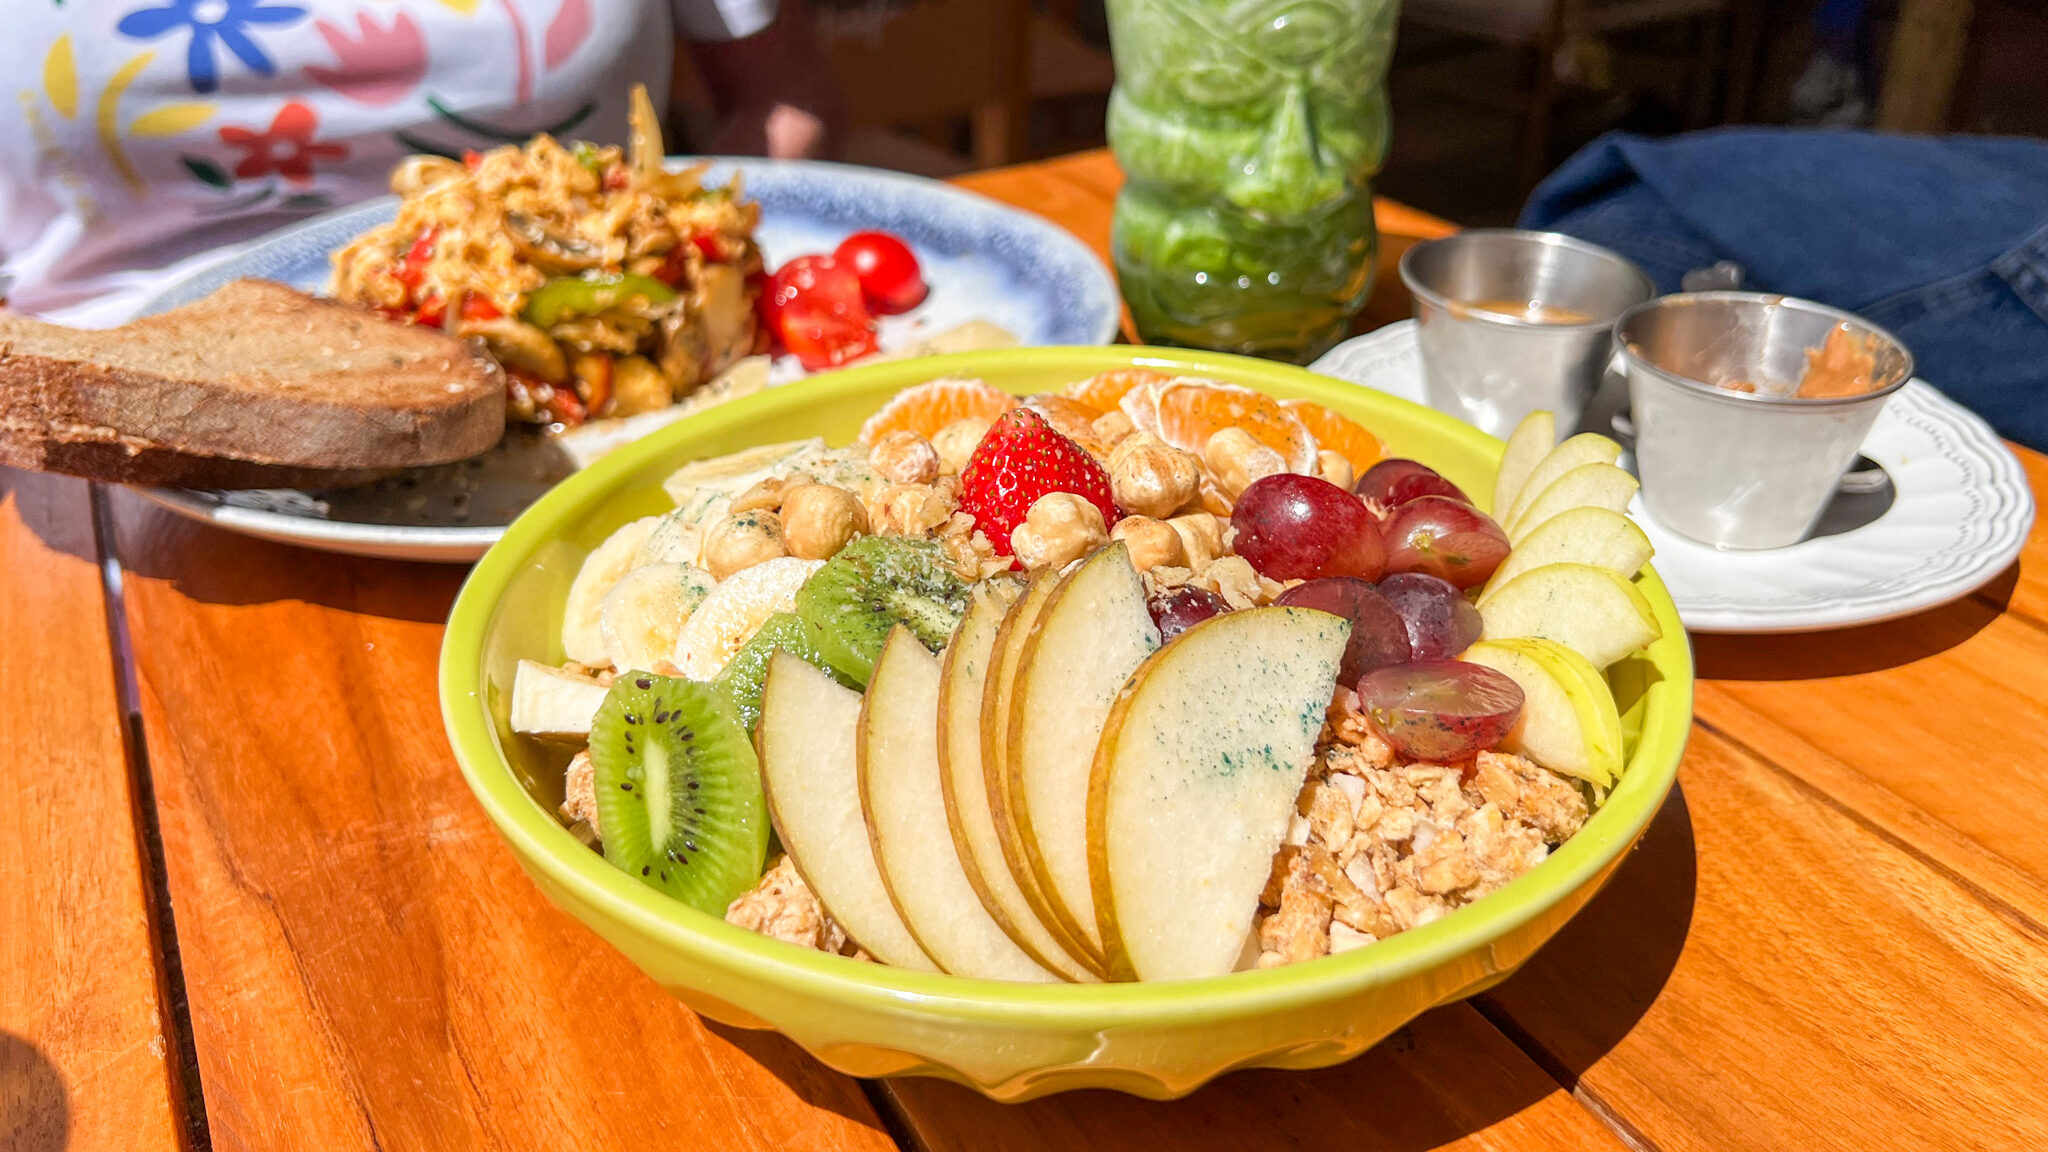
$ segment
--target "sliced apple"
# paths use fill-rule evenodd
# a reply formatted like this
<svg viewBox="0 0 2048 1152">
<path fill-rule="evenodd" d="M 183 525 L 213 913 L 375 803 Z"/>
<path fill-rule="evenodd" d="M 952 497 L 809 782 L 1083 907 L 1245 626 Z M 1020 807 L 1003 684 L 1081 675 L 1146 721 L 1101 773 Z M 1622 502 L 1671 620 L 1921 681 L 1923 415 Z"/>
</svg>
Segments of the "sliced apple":
<svg viewBox="0 0 2048 1152">
<path fill-rule="evenodd" d="M 762 781 L 773 826 L 800 875 L 832 916 L 855 942 L 886 964 L 927 971 L 938 970 L 899 916 L 884 884 L 862 812 L 856 747 L 862 698 L 797 656 L 778 649 L 771 657 L 763 689 L 757 739 Z"/>
<path fill-rule="evenodd" d="M 1535 466 L 1556 444 L 1555 419 L 1550 411 L 1532 411 L 1520 421 L 1509 437 L 1498 469 L 1490 508 L 1493 515 L 1504 518 Z"/>
<path fill-rule="evenodd" d="M 899 916 L 924 952 L 944 971 L 957 975 L 1020 981 L 1054 982 L 1059 978 L 1031 959 L 986 912 L 962 865 L 951 838 L 940 772 L 938 706 L 942 671 L 939 662 L 909 630 L 898 625 L 884 642 L 861 705 L 857 757 L 862 811 L 883 884 Z"/>
<path fill-rule="evenodd" d="M 1613 464 L 1597 462 L 1583 465 L 1564 474 L 1526 504 L 1519 515 L 1501 523 L 1512 544 L 1517 545 L 1541 524 L 1563 512 L 1575 507 L 1600 507 L 1619 513 L 1624 511 L 1640 485 L 1636 478 Z"/>
<path fill-rule="evenodd" d="M 1607 508 L 1584 506 L 1563 511 L 1535 526 L 1512 551 L 1490 579 L 1481 598 L 1526 571 L 1553 563 L 1582 563 L 1605 568 L 1631 579 L 1655 552 L 1645 532 L 1625 515 Z"/>
<path fill-rule="evenodd" d="M 1624 738 L 1613 694 L 1602 673 L 1575 651 L 1546 639 L 1477 641 L 1459 658 L 1490 667 L 1512 678 L 1524 690 L 1523 714 L 1502 745 L 1505 750 L 1521 754 L 1544 768 L 1604 787 L 1611 786 L 1624 769 Z"/>
<path fill-rule="evenodd" d="M 1516 519 L 1527 506 L 1551 484 L 1573 469 L 1594 463 L 1614 464 L 1621 454 L 1621 446 L 1610 438 L 1592 433 L 1582 433 L 1568 438 L 1544 455 L 1531 469 L 1518 491 L 1513 505 L 1506 509 L 1506 520 Z"/>
<path fill-rule="evenodd" d="M 1010 697 L 1008 722 L 1010 809 L 1039 889 L 1064 933 L 1080 935 L 1094 955 L 1105 955 L 1094 907 L 1087 853 L 1087 789 L 1099 736 L 1126 680 L 1162 642 L 1147 607 L 1144 585 L 1120 540 L 1096 552 L 1063 580 L 1036 618 L 1024 645 Z"/>
<path fill-rule="evenodd" d="M 1093 763 L 1088 793 L 1088 860 L 1098 923 L 1113 978 L 1168 979 L 1227 974 L 1238 960 L 1311 762 L 1350 627 L 1342 618 L 1311 610 L 1273 606 L 1228 613 L 1196 626 L 1156 652 L 1135 673 L 1110 714 Z"/>
<path fill-rule="evenodd" d="M 509 720 L 513 731 L 542 738 L 566 741 L 587 741 L 593 717 L 607 694 L 607 687 L 593 679 L 523 658 L 516 667 L 511 699 Z"/>
<path fill-rule="evenodd" d="M 1058 573 L 1050 570 L 1036 576 L 1004 618 L 990 659 L 981 710 L 981 742 L 984 783 L 992 821 L 997 829 L 1004 865 L 1031 910 L 1032 918 L 1058 942 L 1060 949 L 1096 975 L 1102 975 L 1102 961 L 1078 932 L 1068 932 L 1055 916 L 1048 896 L 1039 889 L 1016 815 L 1009 775 L 1014 769 L 1009 729 L 1014 684 L 1021 664 L 1026 639 L 1060 580 Z"/>
<path fill-rule="evenodd" d="M 1001 840 L 990 809 L 982 756 L 981 711 L 990 664 L 1005 614 L 1013 600 L 985 584 L 977 586 L 967 612 L 944 655 L 938 709 L 940 767 L 945 789 L 946 816 L 956 853 L 966 877 L 986 912 L 1013 942 L 1039 964 L 1074 982 L 1099 979 L 1071 955 L 1039 920 L 1005 862 Z"/>
<path fill-rule="evenodd" d="M 1585 564 L 1559 563 L 1531 569 L 1495 590 L 1479 604 L 1483 640 L 1535 637 L 1555 641 L 1576 651 L 1600 670 L 1662 636 L 1648 599 L 1627 579 L 1610 570 Z"/>
</svg>

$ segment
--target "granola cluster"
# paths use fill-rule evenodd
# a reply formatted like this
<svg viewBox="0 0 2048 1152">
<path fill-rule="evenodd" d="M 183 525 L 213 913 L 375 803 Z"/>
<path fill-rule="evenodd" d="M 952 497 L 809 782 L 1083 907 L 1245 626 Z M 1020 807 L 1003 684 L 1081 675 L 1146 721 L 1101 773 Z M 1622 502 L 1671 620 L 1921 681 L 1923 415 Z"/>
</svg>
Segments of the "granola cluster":
<svg viewBox="0 0 2048 1152">
<path fill-rule="evenodd" d="M 736 898 L 728 907 L 724 918 L 731 924 L 801 947 L 865 958 L 831 917 L 797 871 L 791 858 L 785 854 L 766 870 L 754 888 Z"/>
<path fill-rule="evenodd" d="M 1497 889 L 1543 860 L 1552 846 L 1574 834 L 1588 816 L 1585 799 L 1573 783 L 1515 755 L 1483 751 L 1472 761 L 1456 764 L 1404 763 L 1373 733 L 1346 692 L 1333 709 L 1324 747 L 1300 797 L 1287 843 L 1276 857 L 1258 921 L 1259 968 L 1275 967 L 1348 950 L 1429 922 Z"/>
</svg>

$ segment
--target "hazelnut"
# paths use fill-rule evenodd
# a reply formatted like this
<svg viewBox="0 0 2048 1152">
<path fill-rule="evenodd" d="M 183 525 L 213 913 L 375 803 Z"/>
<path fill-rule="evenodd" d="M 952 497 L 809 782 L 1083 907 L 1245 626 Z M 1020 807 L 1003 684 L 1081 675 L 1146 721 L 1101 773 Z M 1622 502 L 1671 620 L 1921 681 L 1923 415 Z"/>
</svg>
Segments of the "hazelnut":
<svg viewBox="0 0 2048 1152">
<path fill-rule="evenodd" d="M 1161 518 L 1171 515 L 1196 496 L 1202 478 L 1201 465 L 1193 455 L 1173 448 L 1149 434 L 1133 433 L 1121 439 L 1109 455 L 1109 469 L 1113 494 L 1118 506 L 1136 515 Z"/>
<path fill-rule="evenodd" d="M 1248 561 L 1239 556 L 1223 556 L 1213 561 L 1198 572 L 1192 582 L 1220 594 L 1234 611 L 1257 606 L 1263 599 L 1270 600 L 1265 583 Z"/>
<path fill-rule="evenodd" d="M 926 484 L 936 478 L 940 471 L 940 456 L 930 441 L 909 430 L 899 430 L 885 434 L 870 449 L 869 466 L 885 479 L 897 484 Z"/>
<path fill-rule="evenodd" d="M 949 423 L 933 437 L 931 443 L 938 455 L 940 473 L 956 475 L 963 472 L 973 452 L 992 425 L 991 420 L 969 417 Z"/>
<path fill-rule="evenodd" d="M 1053 492 L 1042 497 L 1032 505 L 1024 521 L 1012 531 L 1011 542 L 1016 558 L 1030 569 L 1065 566 L 1107 543 L 1108 537 L 1102 513 L 1089 499 L 1073 493 Z"/>
<path fill-rule="evenodd" d="M 940 478 L 942 484 L 904 483 L 891 484 L 876 495 L 867 508 L 871 530 L 875 533 L 921 537 L 946 524 L 958 507 L 957 481 L 946 484 L 951 478 Z"/>
<path fill-rule="evenodd" d="M 851 492 L 835 486 L 815 483 L 803 483 L 790 488 L 782 498 L 781 515 L 784 540 L 790 554 L 805 559 L 828 560 L 855 537 L 868 531 L 868 523 L 864 506 Z"/>
<path fill-rule="evenodd" d="M 1336 451 L 1324 449 L 1318 451 L 1318 472 L 1321 478 L 1347 491 L 1351 489 L 1356 478 L 1353 467 L 1347 457 Z"/>
<path fill-rule="evenodd" d="M 807 482 L 808 478 L 803 476 L 770 476 L 756 482 L 732 501 L 729 511 L 735 514 L 748 511 L 774 511 L 780 507 L 788 490 L 797 485 Z"/>
<path fill-rule="evenodd" d="M 1092 434 L 1096 441 L 1110 450 L 1135 431 L 1135 426 L 1129 416 L 1120 410 L 1113 410 L 1095 419 L 1091 427 Z"/>
<path fill-rule="evenodd" d="M 737 513 L 715 523 L 705 535 L 703 547 L 704 565 L 716 579 L 723 580 L 741 570 L 787 554 L 780 519 L 776 513 L 757 510 Z"/>
<path fill-rule="evenodd" d="M 1194 512 L 1168 519 L 1165 523 L 1180 535 L 1186 559 L 1182 562 L 1188 567 L 1199 571 L 1206 567 L 1216 558 L 1224 553 L 1222 521 L 1210 512 Z"/>
<path fill-rule="evenodd" d="M 1132 515 L 1119 520 L 1110 533 L 1111 539 L 1125 542 L 1133 565 L 1141 572 L 1162 566 L 1184 566 L 1188 558 L 1180 534 L 1166 522 L 1146 516 Z"/>
<path fill-rule="evenodd" d="M 1242 428 L 1233 426 L 1221 429 L 1211 435 L 1204 447 L 1203 458 L 1223 495 L 1232 500 L 1253 482 L 1264 477 L 1287 471 L 1286 460 L 1278 451 L 1258 441 Z"/>
</svg>

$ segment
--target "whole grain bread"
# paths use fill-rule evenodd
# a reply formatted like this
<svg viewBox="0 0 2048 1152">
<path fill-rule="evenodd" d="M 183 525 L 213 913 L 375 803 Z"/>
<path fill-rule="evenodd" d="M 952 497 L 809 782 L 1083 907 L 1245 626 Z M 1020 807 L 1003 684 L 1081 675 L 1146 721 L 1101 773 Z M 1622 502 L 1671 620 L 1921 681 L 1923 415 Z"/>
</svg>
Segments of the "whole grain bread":
<svg viewBox="0 0 2048 1152">
<path fill-rule="evenodd" d="M 80 330 L 0 312 L 0 465 L 66 472 L 114 482 L 205 487 L 336 486 L 391 470 L 448 462 L 481 453 L 502 438 L 505 409 L 505 378 L 490 357 L 440 330 L 396 323 L 268 281 L 238 279 L 200 301 L 110 330 Z"/>
</svg>

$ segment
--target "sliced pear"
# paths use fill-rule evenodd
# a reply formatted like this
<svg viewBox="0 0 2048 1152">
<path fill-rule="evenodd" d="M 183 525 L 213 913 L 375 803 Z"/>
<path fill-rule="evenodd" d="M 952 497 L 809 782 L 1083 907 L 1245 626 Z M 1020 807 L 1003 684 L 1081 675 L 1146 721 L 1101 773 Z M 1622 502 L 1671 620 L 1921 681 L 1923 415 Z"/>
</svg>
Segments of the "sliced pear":
<svg viewBox="0 0 2048 1152">
<path fill-rule="evenodd" d="M 883 644 L 861 707 L 857 757 L 862 810 L 884 885 L 898 914 L 925 953 L 944 971 L 957 975 L 1020 981 L 1054 982 L 1059 978 L 1031 959 L 984 909 L 963 868 L 949 832 L 945 796 L 940 777 L 938 707 L 941 679 L 940 663 L 907 628 L 897 626 Z"/>
<path fill-rule="evenodd" d="M 1504 518 L 1534 468 L 1556 444 L 1555 418 L 1550 411 L 1532 411 L 1520 421 L 1509 437 L 1497 473 L 1490 510 L 1495 516 Z"/>
<path fill-rule="evenodd" d="M 760 722 L 756 733 L 763 787 L 774 828 L 800 875 L 832 916 L 856 943 L 886 964 L 926 971 L 938 970 L 901 919 L 884 884 L 863 815 L 858 778 L 857 743 L 862 697 L 795 655 L 778 649 L 771 657 L 762 695 Z"/>
<path fill-rule="evenodd" d="M 1597 462 L 1583 465 L 1563 475 L 1528 502 L 1519 516 L 1500 523 L 1512 545 L 1518 545 L 1533 530 L 1560 513 L 1576 507 L 1600 507 L 1619 513 L 1624 511 L 1640 485 L 1636 478 L 1613 464 Z"/>
<path fill-rule="evenodd" d="M 1311 762 L 1349 632 L 1348 622 L 1329 614 L 1300 608 L 1272 607 L 1231 612 L 1196 626 L 1153 654 L 1135 673 L 1110 714 L 1093 763 L 1088 793 L 1088 860 L 1097 916 L 1111 974 L 1118 979 L 1175 979 L 1224 974 L 1235 968 Z"/>
<path fill-rule="evenodd" d="M 1126 680 L 1162 642 L 1147 607 L 1144 585 L 1120 540 L 1096 552 L 1062 581 L 1034 622 L 1023 649 L 1010 698 L 1008 724 L 1010 808 L 1039 889 L 1064 933 L 1081 936 L 1094 955 L 1105 955 L 1094 908 L 1087 853 L 1087 787 L 1100 733 Z"/>
<path fill-rule="evenodd" d="M 634 567 L 637 552 L 661 521 L 659 517 L 646 517 L 628 523 L 616 530 L 585 558 L 567 593 L 562 626 L 562 642 L 567 659 L 586 665 L 602 665 L 609 658 L 601 624 L 602 602 L 611 589 Z"/>
<path fill-rule="evenodd" d="M 1005 861 L 1000 837 L 990 809 L 982 757 L 981 711 L 990 663 L 1005 614 L 1015 598 L 985 584 L 976 587 L 968 611 L 944 655 L 938 709 L 940 766 L 944 784 L 947 821 L 959 862 L 982 906 L 1009 938 L 1037 963 L 1071 981 L 1090 981 L 1098 978 L 1072 957 L 1037 917 Z"/>
<path fill-rule="evenodd" d="M 1600 670 L 1662 636 L 1648 599 L 1627 579 L 1610 570 L 1583 564 L 1557 563 L 1529 570 L 1495 590 L 1479 605 L 1483 640 L 1535 637 L 1555 641 L 1577 652 Z"/>
<path fill-rule="evenodd" d="M 1593 433 L 1582 433 L 1568 438 L 1544 455 L 1531 469 L 1517 492 L 1514 504 L 1505 510 L 1505 520 L 1514 520 L 1550 485 L 1572 470 L 1593 463 L 1614 464 L 1621 454 L 1621 446 L 1610 438 Z"/>
<path fill-rule="evenodd" d="M 1575 651 L 1549 640 L 1529 638 L 1476 642 L 1459 658 L 1501 671 L 1521 686 L 1525 697 L 1522 716 L 1503 743 L 1503 749 L 1523 755 L 1546 769 L 1608 788 L 1620 775 L 1624 766 L 1624 737 L 1613 694 L 1602 673 Z"/>
<path fill-rule="evenodd" d="M 1004 865 L 1023 895 L 1034 919 L 1058 942 L 1060 949 L 1097 975 L 1102 975 L 1102 961 L 1078 932 L 1067 931 L 1054 914 L 1049 898 L 1038 886 L 1016 813 L 1010 779 L 1015 760 L 1009 734 L 1013 691 L 1027 637 L 1061 579 L 1056 571 L 1048 570 L 1035 577 L 1004 618 L 990 659 L 981 710 L 981 741 L 983 774 L 990 814 L 998 833 Z"/>
<path fill-rule="evenodd" d="M 1655 553 L 1645 532 L 1624 514 L 1594 505 L 1565 510 L 1533 527 L 1491 577 L 1480 599 L 1525 571 L 1553 563 L 1581 563 L 1605 568 L 1631 579 Z"/>
<path fill-rule="evenodd" d="M 523 658 L 517 663 L 511 697 L 509 722 L 514 731 L 547 739 L 587 741 L 592 719 L 607 694 L 607 687 L 593 679 Z"/>
</svg>

